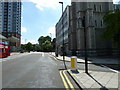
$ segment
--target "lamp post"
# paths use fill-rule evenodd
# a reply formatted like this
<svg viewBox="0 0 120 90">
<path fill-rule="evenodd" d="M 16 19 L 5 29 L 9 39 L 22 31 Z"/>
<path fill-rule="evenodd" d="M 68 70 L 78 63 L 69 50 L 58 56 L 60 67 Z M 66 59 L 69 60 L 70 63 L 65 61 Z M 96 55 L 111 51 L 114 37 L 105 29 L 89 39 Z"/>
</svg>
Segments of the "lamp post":
<svg viewBox="0 0 120 90">
<path fill-rule="evenodd" d="M 52 33 L 50 33 L 51 41 L 51 45 L 52 43 Z M 51 49 L 51 53 L 52 55 L 52 51 Z"/>
<path fill-rule="evenodd" d="M 86 33 L 86 28 L 85 19 L 85 15 L 83 18 L 82 24 L 83 22 L 84 32 L 84 45 L 85 49 L 84 47 L 85 51 L 85 73 L 88 73 L 88 64 L 87 60 L 88 62 L 87 57 L 87 46 Z"/>
<path fill-rule="evenodd" d="M 65 68 L 66 70 L 67 68 L 65 62 L 65 58 L 64 54 L 65 56 L 64 49 L 64 31 L 63 18 L 63 2 L 59 2 L 61 5 L 62 3 L 62 24 L 63 36 L 63 42 L 62 51 L 63 57 L 63 61 Z"/>
<path fill-rule="evenodd" d="M 27 41 L 27 39 L 25 39 L 25 53 L 27 51 L 26 47 Z"/>
</svg>

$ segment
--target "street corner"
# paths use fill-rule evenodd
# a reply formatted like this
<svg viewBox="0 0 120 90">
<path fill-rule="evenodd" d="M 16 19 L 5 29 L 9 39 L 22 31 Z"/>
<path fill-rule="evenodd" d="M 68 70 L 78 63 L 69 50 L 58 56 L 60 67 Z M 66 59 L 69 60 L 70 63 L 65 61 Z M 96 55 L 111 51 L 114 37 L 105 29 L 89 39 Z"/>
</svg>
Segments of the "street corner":
<svg viewBox="0 0 120 90">
<path fill-rule="evenodd" d="M 59 59 L 55 56 L 51 54 L 48 54 L 50 57 L 56 59 L 54 60 L 58 60 Z"/>
<path fill-rule="evenodd" d="M 54 55 L 50 54 L 48 54 L 48 55 L 56 60 L 63 61 L 63 60 Z"/>
</svg>

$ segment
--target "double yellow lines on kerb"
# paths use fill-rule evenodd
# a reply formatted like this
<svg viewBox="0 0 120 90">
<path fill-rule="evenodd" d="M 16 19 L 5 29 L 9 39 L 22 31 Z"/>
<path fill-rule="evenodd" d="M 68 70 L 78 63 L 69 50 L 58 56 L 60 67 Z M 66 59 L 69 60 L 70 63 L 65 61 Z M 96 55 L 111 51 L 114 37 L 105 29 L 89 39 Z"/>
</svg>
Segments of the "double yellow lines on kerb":
<svg viewBox="0 0 120 90">
<path fill-rule="evenodd" d="M 64 85 L 66 89 L 66 90 L 70 90 L 70 88 L 73 90 L 75 90 L 74 87 L 68 78 L 66 74 L 65 75 L 66 70 L 61 70 L 60 73 L 60 75 L 62 79 Z"/>
</svg>

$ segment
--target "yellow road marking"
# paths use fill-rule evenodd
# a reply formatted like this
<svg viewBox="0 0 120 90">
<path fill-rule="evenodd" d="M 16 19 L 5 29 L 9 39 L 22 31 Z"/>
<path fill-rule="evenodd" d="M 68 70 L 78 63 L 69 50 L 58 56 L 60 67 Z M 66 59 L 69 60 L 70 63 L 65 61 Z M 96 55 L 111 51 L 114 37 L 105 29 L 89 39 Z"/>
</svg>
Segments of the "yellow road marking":
<svg viewBox="0 0 120 90">
<path fill-rule="evenodd" d="M 60 71 L 60 75 L 62 79 L 64 85 L 66 89 L 67 90 L 69 90 L 69 88 L 62 74 L 62 71 Z"/>
<path fill-rule="evenodd" d="M 64 70 L 63 73 L 69 85 L 72 90 L 75 90 L 74 87 L 70 81 L 65 73 L 66 70 Z"/>
</svg>

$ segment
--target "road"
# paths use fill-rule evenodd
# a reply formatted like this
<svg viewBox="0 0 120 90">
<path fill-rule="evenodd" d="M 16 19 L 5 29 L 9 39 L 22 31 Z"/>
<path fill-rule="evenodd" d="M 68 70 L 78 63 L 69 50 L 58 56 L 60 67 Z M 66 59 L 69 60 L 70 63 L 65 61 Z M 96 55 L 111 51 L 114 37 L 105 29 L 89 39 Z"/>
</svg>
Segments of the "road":
<svg viewBox="0 0 120 90">
<path fill-rule="evenodd" d="M 59 63 L 53 60 L 48 56 L 43 54 L 37 53 L 31 53 L 33 54 L 24 55 L 20 57 L 16 57 L 15 59 L 13 58 L 6 61 L 3 61 L 2 64 L 2 72 L 3 76 L 2 78 L 3 88 L 62 88 L 64 87 L 59 74 L 59 69 L 61 65 L 60 64 L 62 63 Z"/>
<path fill-rule="evenodd" d="M 9 58 L 4 58 L 2 64 L 2 87 L 5 88 L 65 88 L 59 72 L 60 70 L 64 69 L 63 62 L 61 61 L 56 60 L 48 55 L 49 54 L 41 53 L 33 52 L 35 53 L 28 53 L 16 55 L 8 57 Z M 89 65 L 89 69 L 90 71 L 94 70 L 110 72 L 112 71 L 108 69 L 100 66 L 98 65 Z M 84 70 L 84 64 L 78 64 L 79 69 Z M 75 87 L 77 87 L 68 74 L 67 75 Z M 68 62 L 66 62 L 67 68 L 70 68 L 70 63 Z"/>
</svg>

